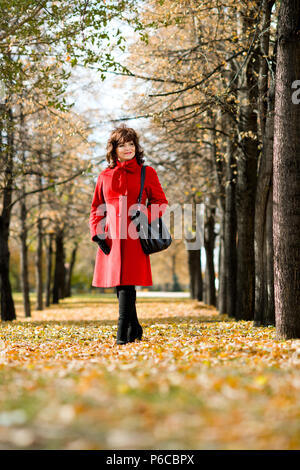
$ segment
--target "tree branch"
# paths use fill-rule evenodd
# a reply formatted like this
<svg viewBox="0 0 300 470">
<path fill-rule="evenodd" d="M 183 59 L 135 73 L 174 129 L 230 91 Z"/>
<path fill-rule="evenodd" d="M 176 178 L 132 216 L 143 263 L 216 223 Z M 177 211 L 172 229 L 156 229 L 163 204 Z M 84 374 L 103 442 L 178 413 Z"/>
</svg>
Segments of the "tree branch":
<svg viewBox="0 0 300 470">
<path fill-rule="evenodd" d="M 19 197 L 14 200 L 7 208 L 10 208 L 19 201 L 27 196 L 31 194 L 42 192 L 43 192 L 51 188 L 59 185 L 64 184 L 83 174 L 90 168 L 91 168 L 91 163 L 87 168 L 73 175 L 65 180 L 58 182 L 56 182 L 48 186 L 25 193 L 24 193 Z"/>
</svg>

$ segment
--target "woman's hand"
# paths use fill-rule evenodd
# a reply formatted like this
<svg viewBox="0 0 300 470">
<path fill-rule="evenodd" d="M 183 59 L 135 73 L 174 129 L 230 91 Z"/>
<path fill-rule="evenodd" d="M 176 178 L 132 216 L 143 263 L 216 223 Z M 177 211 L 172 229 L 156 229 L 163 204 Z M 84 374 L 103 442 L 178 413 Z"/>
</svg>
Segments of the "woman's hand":
<svg viewBox="0 0 300 470">
<path fill-rule="evenodd" d="M 110 253 L 110 248 L 107 244 L 105 240 L 101 239 L 96 235 L 93 237 L 93 241 L 97 242 L 98 245 L 103 252 L 107 255 Z"/>
</svg>

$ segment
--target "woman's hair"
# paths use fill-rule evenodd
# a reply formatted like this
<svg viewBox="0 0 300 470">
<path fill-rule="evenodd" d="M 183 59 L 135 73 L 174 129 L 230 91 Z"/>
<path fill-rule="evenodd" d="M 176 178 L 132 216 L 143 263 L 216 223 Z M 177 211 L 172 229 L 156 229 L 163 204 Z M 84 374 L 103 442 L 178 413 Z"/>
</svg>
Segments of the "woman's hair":
<svg viewBox="0 0 300 470">
<path fill-rule="evenodd" d="M 135 130 L 126 126 L 124 123 L 112 130 L 109 138 L 106 149 L 107 150 L 106 159 L 109 165 L 107 166 L 110 168 L 115 168 L 117 159 L 116 149 L 119 144 L 123 144 L 126 142 L 133 141 L 135 146 L 135 156 L 137 161 L 140 165 L 144 163 L 143 154 L 144 153 L 139 143 L 139 138 Z"/>
</svg>

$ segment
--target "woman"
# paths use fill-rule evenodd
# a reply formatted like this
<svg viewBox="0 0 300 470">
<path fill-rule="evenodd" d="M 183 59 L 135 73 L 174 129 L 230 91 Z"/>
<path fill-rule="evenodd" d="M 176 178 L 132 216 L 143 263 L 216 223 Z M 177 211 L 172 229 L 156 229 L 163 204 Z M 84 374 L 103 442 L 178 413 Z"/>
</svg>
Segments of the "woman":
<svg viewBox="0 0 300 470">
<path fill-rule="evenodd" d="M 92 202 L 89 222 L 90 224 L 91 240 L 97 242 L 99 246 L 97 252 L 92 285 L 98 287 L 115 287 L 119 303 L 119 317 L 116 344 L 125 344 L 142 338 L 142 328 L 138 320 L 136 310 L 136 293 L 135 286 L 152 286 L 152 275 L 149 255 L 145 254 L 142 248 L 134 220 L 137 216 L 137 202 L 140 190 L 141 170 L 144 160 L 137 133 L 132 129 L 123 124 L 112 131 L 108 142 L 106 159 L 109 166 L 99 174 Z M 147 166 L 144 187 L 141 200 L 141 217 L 147 217 L 149 223 L 163 215 L 166 210 L 168 203 L 154 168 Z M 147 207 L 145 204 L 147 198 Z"/>
</svg>

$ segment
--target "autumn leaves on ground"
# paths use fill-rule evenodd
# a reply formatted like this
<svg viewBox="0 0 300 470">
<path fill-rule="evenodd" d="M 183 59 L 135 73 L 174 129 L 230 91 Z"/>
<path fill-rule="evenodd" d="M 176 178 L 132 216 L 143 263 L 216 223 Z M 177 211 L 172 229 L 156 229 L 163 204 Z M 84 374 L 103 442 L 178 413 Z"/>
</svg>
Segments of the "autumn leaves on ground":
<svg viewBox="0 0 300 470">
<path fill-rule="evenodd" d="M 276 341 L 274 327 L 254 328 L 252 322 L 235 322 L 200 302 L 188 299 L 137 299 L 137 310 L 144 332 L 143 340 L 121 346 L 115 346 L 117 324 L 117 299 L 108 294 L 101 296 L 81 296 L 61 301 L 59 306 L 52 306 L 42 312 L 34 311 L 30 321 L 23 317 L 21 303 L 17 303 L 18 321 L 1 323 L 0 358 L 0 448 L 5 449 L 300 449 L 300 340 Z"/>
</svg>

